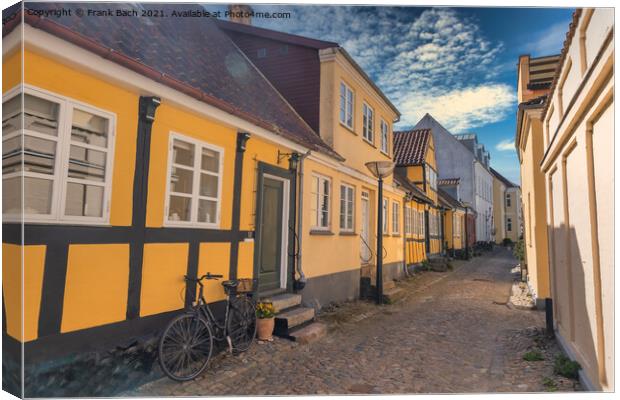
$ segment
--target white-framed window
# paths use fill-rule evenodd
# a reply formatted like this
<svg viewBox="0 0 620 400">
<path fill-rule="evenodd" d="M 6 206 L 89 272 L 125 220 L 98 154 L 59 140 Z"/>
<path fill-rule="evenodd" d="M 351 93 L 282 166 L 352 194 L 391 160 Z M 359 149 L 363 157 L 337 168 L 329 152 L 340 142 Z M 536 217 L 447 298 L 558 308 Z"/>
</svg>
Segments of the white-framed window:
<svg viewBox="0 0 620 400">
<path fill-rule="evenodd" d="M 506 194 L 506 207 L 511 207 L 511 194 L 507 193 L 509 194 Z"/>
<path fill-rule="evenodd" d="M 312 219 L 312 229 L 317 230 L 328 230 L 330 226 L 331 184 L 331 179 L 320 175 L 312 175 L 312 201 L 311 205 Z"/>
<path fill-rule="evenodd" d="M 369 142 L 374 144 L 374 110 L 368 105 L 365 102 L 363 105 L 363 138 Z"/>
<path fill-rule="evenodd" d="M 425 212 L 423 211 L 419 211 L 419 234 L 423 236 L 427 235 L 426 234 L 425 216 Z"/>
<path fill-rule="evenodd" d="M 340 122 L 349 128 L 353 130 L 354 112 L 354 94 L 350 87 L 343 82 L 340 82 L 340 105 L 339 118 Z"/>
<path fill-rule="evenodd" d="M 220 226 L 221 192 L 224 150 L 217 146 L 173 132 L 169 136 L 169 150 L 165 217 L 164 226 L 198 226 L 216 228 Z"/>
<path fill-rule="evenodd" d="M 385 154 L 389 154 L 389 126 L 385 120 L 381 119 L 381 151 L 385 153 Z"/>
<path fill-rule="evenodd" d="M 400 203 L 393 201 L 392 204 L 392 233 L 395 234 L 400 234 Z"/>
<path fill-rule="evenodd" d="M 43 222 L 85 224 L 108 224 L 109 216 L 115 130 L 115 115 L 75 100 L 26 85 L 23 92 L 17 87 L 3 95 L 3 127 L 2 131 L 3 177 L 3 213 L 7 221 L 21 220 L 23 207 L 23 217 L 26 222 Z M 23 205 L 21 199 L 23 178 Z"/>
<path fill-rule="evenodd" d="M 387 198 L 383 198 L 382 213 L 383 211 L 383 222 L 382 220 L 383 226 L 383 234 L 387 234 L 388 232 L 389 204 L 389 202 Z"/>
<path fill-rule="evenodd" d="M 437 189 L 437 175 L 435 171 L 428 165 L 425 165 L 425 166 L 427 181 L 432 189 L 436 191 Z"/>
<path fill-rule="evenodd" d="M 512 230 L 512 220 L 511 218 L 507 218 L 506 229 L 509 232 L 513 231 Z"/>
<path fill-rule="evenodd" d="M 353 232 L 354 227 L 355 187 L 345 184 L 341 184 L 340 191 L 340 230 L 342 231 Z"/>
</svg>

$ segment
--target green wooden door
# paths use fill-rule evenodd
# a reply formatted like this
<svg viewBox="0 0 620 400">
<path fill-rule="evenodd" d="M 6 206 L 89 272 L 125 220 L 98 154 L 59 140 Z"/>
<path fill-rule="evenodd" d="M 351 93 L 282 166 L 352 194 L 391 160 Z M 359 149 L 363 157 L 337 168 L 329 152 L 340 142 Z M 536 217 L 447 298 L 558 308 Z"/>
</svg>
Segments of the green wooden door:
<svg viewBox="0 0 620 400">
<path fill-rule="evenodd" d="M 282 264 L 282 238 L 284 190 L 284 182 L 279 180 L 273 179 L 265 176 L 263 182 L 260 221 L 261 226 L 260 231 L 261 232 L 258 245 L 259 257 L 259 290 L 263 292 L 280 288 L 280 280 Z"/>
</svg>

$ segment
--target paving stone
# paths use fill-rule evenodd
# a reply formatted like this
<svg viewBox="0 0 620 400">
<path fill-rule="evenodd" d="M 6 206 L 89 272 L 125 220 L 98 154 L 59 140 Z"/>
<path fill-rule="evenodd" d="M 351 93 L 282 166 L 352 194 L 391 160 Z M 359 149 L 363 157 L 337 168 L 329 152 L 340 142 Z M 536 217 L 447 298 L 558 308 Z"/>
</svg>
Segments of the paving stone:
<svg viewBox="0 0 620 400">
<path fill-rule="evenodd" d="M 365 301 L 355 301 L 321 311 L 316 318 L 328 331 L 327 337 L 307 345 L 280 338 L 261 346 L 254 345 L 242 356 L 223 355 L 215 358 L 200 380 L 184 386 L 166 379 L 145 385 L 127 394 L 133 396 L 159 396 L 174 393 L 197 396 L 255 395 L 380 394 L 515 392 L 544 392 L 552 389 L 544 385 L 544 378 L 549 378 L 558 392 L 581 390 L 577 382 L 553 375 L 553 362 L 560 349 L 555 341 L 544 336 L 544 313 L 540 311 L 521 311 L 492 303 L 498 299 L 508 299 L 514 277 L 510 270 L 517 263 L 507 250 L 496 250 L 470 261 L 452 261 L 453 271 L 416 273 L 412 278 L 397 282 L 397 287 L 406 294 L 402 301 L 392 305 L 379 305 Z M 535 348 L 543 354 L 544 361 L 530 362 L 523 360 L 523 354 Z M 227 376 L 226 371 L 236 371 L 236 375 Z M 481 277 L 486 281 L 472 281 Z"/>
<path fill-rule="evenodd" d="M 295 341 L 301 344 L 306 344 L 311 343 L 320 339 L 327 334 L 327 328 L 325 324 L 318 322 L 314 322 L 292 333 L 293 338 L 294 337 Z"/>
</svg>

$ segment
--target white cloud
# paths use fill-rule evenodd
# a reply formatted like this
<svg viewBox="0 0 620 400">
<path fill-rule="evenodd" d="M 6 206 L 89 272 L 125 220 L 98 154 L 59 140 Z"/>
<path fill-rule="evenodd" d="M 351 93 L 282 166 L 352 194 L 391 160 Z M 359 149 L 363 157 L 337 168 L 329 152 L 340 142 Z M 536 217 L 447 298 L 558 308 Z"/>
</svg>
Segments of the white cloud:
<svg viewBox="0 0 620 400">
<path fill-rule="evenodd" d="M 428 95 L 424 93 L 418 93 L 414 92 L 401 98 L 400 109 L 403 114 L 401 125 L 414 125 L 425 113 L 429 113 L 438 120 L 453 133 L 460 133 L 472 128 L 500 121 L 514 110 L 516 99 L 514 92 L 510 86 L 502 84 L 483 85 L 475 86 Z"/>
<path fill-rule="evenodd" d="M 496 149 L 499 151 L 514 151 L 515 149 L 515 144 L 514 140 L 510 139 L 505 139 L 501 141 L 496 145 Z"/>
<path fill-rule="evenodd" d="M 503 49 L 503 44 L 490 41 L 484 36 L 475 20 L 458 11 L 448 8 L 431 8 L 422 10 L 417 16 L 409 9 L 394 7 L 327 7 L 305 6 L 289 8 L 293 17 L 288 20 L 257 20 L 257 24 L 269 28 L 338 43 L 345 48 L 372 78 L 401 112 L 403 124 L 414 125 L 427 111 L 440 120 L 447 128 L 456 132 L 471 129 L 502 120 L 510 112 L 514 110 L 515 95 L 510 86 L 494 81 L 504 67 L 496 64 L 496 57 Z M 261 6 L 259 10 L 284 11 L 288 6 Z"/>
</svg>

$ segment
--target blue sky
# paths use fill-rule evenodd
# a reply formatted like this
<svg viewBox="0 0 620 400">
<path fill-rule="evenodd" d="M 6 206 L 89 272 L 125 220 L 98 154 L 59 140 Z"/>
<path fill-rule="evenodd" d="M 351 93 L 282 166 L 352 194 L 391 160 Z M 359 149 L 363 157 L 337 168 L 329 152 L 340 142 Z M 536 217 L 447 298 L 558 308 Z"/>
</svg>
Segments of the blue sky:
<svg viewBox="0 0 620 400">
<path fill-rule="evenodd" d="M 513 144 L 516 120 L 516 64 L 521 53 L 539 56 L 559 53 L 573 12 L 571 8 L 446 8 L 386 7 L 253 5 L 254 11 L 289 11 L 292 18 L 287 20 L 253 19 L 254 25 L 325 40 L 337 42 L 349 52 L 400 110 L 403 115 L 396 129 L 403 129 L 413 126 L 427 111 L 453 133 L 475 132 L 491 153 L 491 165 L 510 180 L 519 183 L 518 162 Z M 206 6 L 207 9 L 223 9 L 223 6 Z"/>
</svg>

